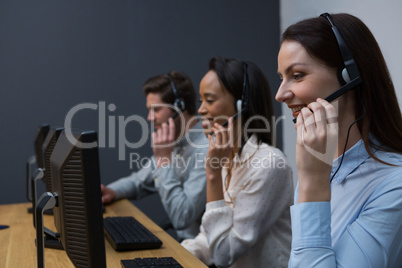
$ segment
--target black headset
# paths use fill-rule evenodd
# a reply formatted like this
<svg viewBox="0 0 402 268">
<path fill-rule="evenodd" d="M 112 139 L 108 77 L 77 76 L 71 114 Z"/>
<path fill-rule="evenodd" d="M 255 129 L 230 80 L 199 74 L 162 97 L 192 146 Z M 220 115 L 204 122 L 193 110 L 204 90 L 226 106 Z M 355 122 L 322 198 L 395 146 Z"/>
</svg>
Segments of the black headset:
<svg viewBox="0 0 402 268">
<path fill-rule="evenodd" d="M 338 79 L 341 83 L 342 87 L 327 97 L 326 99 L 329 103 L 334 100 L 340 96 L 346 93 L 347 91 L 356 87 L 363 82 L 360 76 L 358 68 L 350 50 L 346 44 L 337 28 L 333 23 L 328 13 L 322 13 L 321 16 L 328 20 L 331 25 L 331 27 L 337 41 L 344 64 L 345 68 L 338 70 Z M 330 180 L 331 183 L 341 166 L 344 158 L 348 142 L 350 130 L 353 125 L 364 117 L 366 113 L 366 111 L 363 103 L 362 102 L 364 112 L 361 116 L 352 123 L 349 127 L 345 144 L 341 160 L 339 165 L 337 169 L 331 177 Z"/>
<path fill-rule="evenodd" d="M 337 70 L 338 79 L 342 87 L 337 90 L 325 98 L 326 101 L 331 102 L 362 83 L 362 80 L 356 63 L 348 46 L 347 46 L 338 29 L 333 23 L 328 13 L 324 13 L 319 16 L 325 18 L 330 23 L 331 27 L 336 39 L 344 64 L 345 68 Z M 298 118 L 294 118 L 293 121 L 295 124 Z"/>
<path fill-rule="evenodd" d="M 176 88 L 175 84 L 171 75 L 168 73 L 167 75 L 170 81 L 170 82 L 174 96 L 175 96 L 175 100 L 173 104 L 176 108 L 178 108 L 182 113 L 185 109 L 185 102 L 181 99 L 179 97 L 178 92 Z"/>
<path fill-rule="evenodd" d="M 319 16 L 324 17 L 331 25 L 331 27 L 337 41 L 344 64 L 345 68 L 338 70 L 338 79 L 343 86 L 325 99 L 329 102 L 334 100 L 344 94 L 349 90 L 354 88 L 358 85 L 362 83 L 362 80 L 356 63 L 348 46 L 347 46 L 338 29 L 333 23 L 328 13 L 324 13 Z"/>
<path fill-rule="evenodd" d="M 244 74 L 243 79 L 243 83 L 242 94 L 241 99 L 236 100 L 234 105 L 235 107 L 236 113 L 233 117 L 233 120 L 237 119 L 238 116 L 247 112 L 248 102 L 248 89 L 249 85 L 248 80 L 248 73 L 247 71 L 248 67 L 247 63 L 244 62 L 242 63 L 243 67 L 243 72 Z M 227 126 L 228 122 L 228 120 L 222 124 L 223 127 Z"/>
<path fill-rule="evenodd" d="M 236 120 L 238 116 L 247 112 L 248 102 L 248 89 L 249 85 L 248 80 L 248 73 L 247 71 L 248 67 L 247 63 L 244 62 L 242 63 L 243 67 L 243 72 L 244 74 L 243 79 L 243 83 L 242 94 L 241 99 L 236 100 L 234 104 L 236 112 L 237 113 L 233 116 L 233 120 Z M 221 125 L 225 128 L 228 124 L 229 120 L 227 120 Z M 212 132 L 208 134 L 213 136 L 214 132 L 213 132 Z"/>
<path fill-rule="evenodd" d="M 248 97 L 248 86 L 249 88 L 248 79 L 248 73 L 247 71 L 248 67 L 247 63 L 243 62 L 243 74 L 244 72 L 243 83 L 242 94 L 241 99 L 237 100 L 236 103 L 236 112 L 239 113 L 244 113 L 247 111 Z"/>
</svg>

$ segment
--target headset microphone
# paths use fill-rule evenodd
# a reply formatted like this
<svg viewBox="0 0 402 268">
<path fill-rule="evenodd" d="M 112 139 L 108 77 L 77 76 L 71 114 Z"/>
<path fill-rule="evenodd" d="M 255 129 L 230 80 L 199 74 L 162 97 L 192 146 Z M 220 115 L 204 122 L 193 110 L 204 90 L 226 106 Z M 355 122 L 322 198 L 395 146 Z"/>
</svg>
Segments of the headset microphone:
<svg viewBox="0 0 402 268">
<path fill-rule="evenodd" d="M 175 114 L 170 118 L 175 119 L 179 114 L 179 112 L 175 111 Z"/>
<path fill-rule="evenodd" d="M 358 85 L 362 82 L 362 79 L 359 77 L 357 77 L 350 82 L 346 84 L 337 90 L 333 93 L 326 97 L 325 99 L 327 102 L 331 102 L 333 101 L 344 94 L 351 89 L 352 89 Z M 293 122 L 296 123 L 297 119 L 298 118 L 293 118 Z"/>
<path fill-rule="evenodd" d="M 362 82 L 362 79 L 359 77 L 357 77 L 350 82 L 343 86 L 339 89 L 330 95 L 325 98 L 326 101 L 331 102 L 337 98 L 344 94 L 351 89 L 352 89 L 358 85 Z"/>
<path fill-rule="evenodd" d="M 326 101 L 331 102 L 357 86 L 362 83 L 362 80 L 358 68 L 350 50 L 343 39 L 339 31 L 330 18 L 330 16 L 328 13 L 324 13 L 319 16 L 324 17 L 331 25 L 331 27 L 337 41 L 340 51 L 345 67 L 342 71 L 338 72 L 338 79 L 343 86 L 330 95 L 325 98 Z M 296 123 L 297 118 L 294 118 L 292 122 Z"/>
<path fill-rule="evenodd" d="M 242 100 L 238 100 L 236 104 L 238 105 L 236 106 L 238 111 L 241 111 L 237 113 L 233 116 L 232 115 L 233 120 L 236 120 L 239 115 L 243 114 L 246 110 L 246 108 L 241 109 Z M 229 120 L 226 120 L 222 125 L 222 127 L 226 127 L 228 124 Z M 213 132 L 209 133 L 212 134 L 213 134 Z"/>
</svg>

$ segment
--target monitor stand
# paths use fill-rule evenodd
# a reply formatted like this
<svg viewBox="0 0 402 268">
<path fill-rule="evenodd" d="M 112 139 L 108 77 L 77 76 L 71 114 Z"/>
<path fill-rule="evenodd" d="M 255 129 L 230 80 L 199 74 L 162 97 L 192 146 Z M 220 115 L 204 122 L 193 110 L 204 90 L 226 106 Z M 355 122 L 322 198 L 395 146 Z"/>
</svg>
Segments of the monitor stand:
<svg viewBox="0 0 402 268">
<path fill-rule="evenodd" d="M 49 209 L 48 209 L 46 210 L 45 210 L 43 214 L 46 215 L 53 215 L 53 210 Z M 28 213 L 33 213 L 33 207 L 30 207 L 27 209 Z"/>
<path fill-rule="evenodd" d="M 44 245 L 46 248 L 50 248 L 63 250 L 64 249 L 58 238 L 59 238 L 59 234 L 54 232 L 49 229 L 45 227 L 43 227 L 43 228 L 45 235 L 44 241 Z M 42 179 L 44 176 L 44 170 L 39 168 L 34 171 L 34 173 L 32 177 L 31 187 L 32 197 L 32 204 L 33 208 L 36 208 L 37 206 L 36 202 L 37 198 L 36 181 Z M 35 229 L 36 227 L 37 221 L 36 219 L 38 215 L 36 215 L 36 210 L 34 214 L 33 212 L 33 222 Z M 44 212 L 52 209 L 50 209 L 46 209 L 40 213 L 45 214 L 47 214 Z"/>
<path fill-rule="evenodd" d="M 43 227 L 44 235 L 44 244 L 45 248 L 49 248 L 61 250 L 64 250 L 64 248 L 61 243 L 59 239 L 60 238 L 60 234 L 58 233 L 56 233 L 49 229 L 45 227 Z M 44 213 L 46 211 L 45 209 Z"/>
<path fill-rule="evenodd" d="M 36 158 L 33 154 L 32 156 L 28 158 L 26 165 L 26 181 L 27 185 L 26 190 L 26 196 L 28 201 L 32 202 L 31 181 L 32 167 L 36 162 Z M 32 208 L 29 208 L 31 211 L 32 212 Z"/>
<path fill-rule="evenodd" d="M 37 191 L 36 182 L 44 177 L 44 170 L 40 168 L 38 168 L 33 172 L 31 180 L 31 185 L 32 203 L 32 207 L 36 209 L 37 203 L 36 205 L 37 199 Z M 33 216 L 33 224 L 35 228 L 36 226 L 36 211 L 34 211 Z"/>
<path fill-rule="evenodd" d="M 34 214 L 36 214 L 36 219 L 35 223 L 36 227 L 36 236 L 37 258 L 37 267 L 40 268 L 44 268 L 44 255 L 45 239 L 43 221 L 43 212 L 45 209 L 49 209 L 53 208 L 56 204 L 57 202 L 56 197 L 52 194 L 48 192 L 45 192 L 41 197 L 39 201 Z"/>
<path fill-rule="evenodd" d="M 36 158 L 33 154 L 27 161 L 26 166 L 26 182 L 27 180 L 26 196 L 28 201 L 33 202 L 32 194 L 33 195 L 34 194 L 32 188 L 31 173 L 32 175 L 33 166 L 36 162 Z M 44 211 L 44 214 L 49 215 L 53 215 L 53 210 L 49 209 Z M 28 213 L 33 213 L 34 211 L 34 204 L 33 206 L 28 208 Z M 36 191 L 35 189 L 35 193 L 36 195 Z"/>
</svg>

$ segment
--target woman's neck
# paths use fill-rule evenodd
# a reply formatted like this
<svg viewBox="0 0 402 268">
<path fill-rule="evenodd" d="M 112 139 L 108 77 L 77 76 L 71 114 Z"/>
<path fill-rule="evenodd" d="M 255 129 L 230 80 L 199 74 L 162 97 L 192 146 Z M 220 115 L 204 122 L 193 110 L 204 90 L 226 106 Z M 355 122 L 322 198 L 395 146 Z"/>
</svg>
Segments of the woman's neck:
<svg viewBox="0 0 402 268">
<path fill-rule="evenodd" d="M 337 151 L 334 158 L 337 158 L 352 147 L 362 138 L 356 122 L 354 102 L 350 101 L 349 97 L 349 103 L 342 105 L 344 107 L 340 107 L 339 112 L 338 118 L 339 122 L 338 143 Z M 346 149 L 345 147 L 346 141 L 347 142 Z M 349 136 L 348 131 L 350 127 Z"/>
</svg>

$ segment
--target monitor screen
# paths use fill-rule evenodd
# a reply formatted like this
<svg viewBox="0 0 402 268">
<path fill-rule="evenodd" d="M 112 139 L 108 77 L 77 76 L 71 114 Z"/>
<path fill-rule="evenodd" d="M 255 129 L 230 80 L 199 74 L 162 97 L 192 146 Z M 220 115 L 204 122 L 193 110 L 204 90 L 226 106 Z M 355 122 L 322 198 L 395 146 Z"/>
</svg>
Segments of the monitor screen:
<svg viewBox="0 0 402 268">
<path fill-rule="evenodd" d="M 55 224 L 57 230 L 60 234 L 60 239 L 65 249 L 68 256 L 75 267 L 106 267 L 106 261 L 103 222 L 100 181 L 98 146 L 92 146 L 92 148 L 84 148 L 80 144 L 97 143 L 97 136 L 96 132 L 87 132 L 68 134 L 64 131 L 60 134 L 50 159 L 53 194 L 58 199 L 57 206 L 53 207 Z"/>
</svg>

